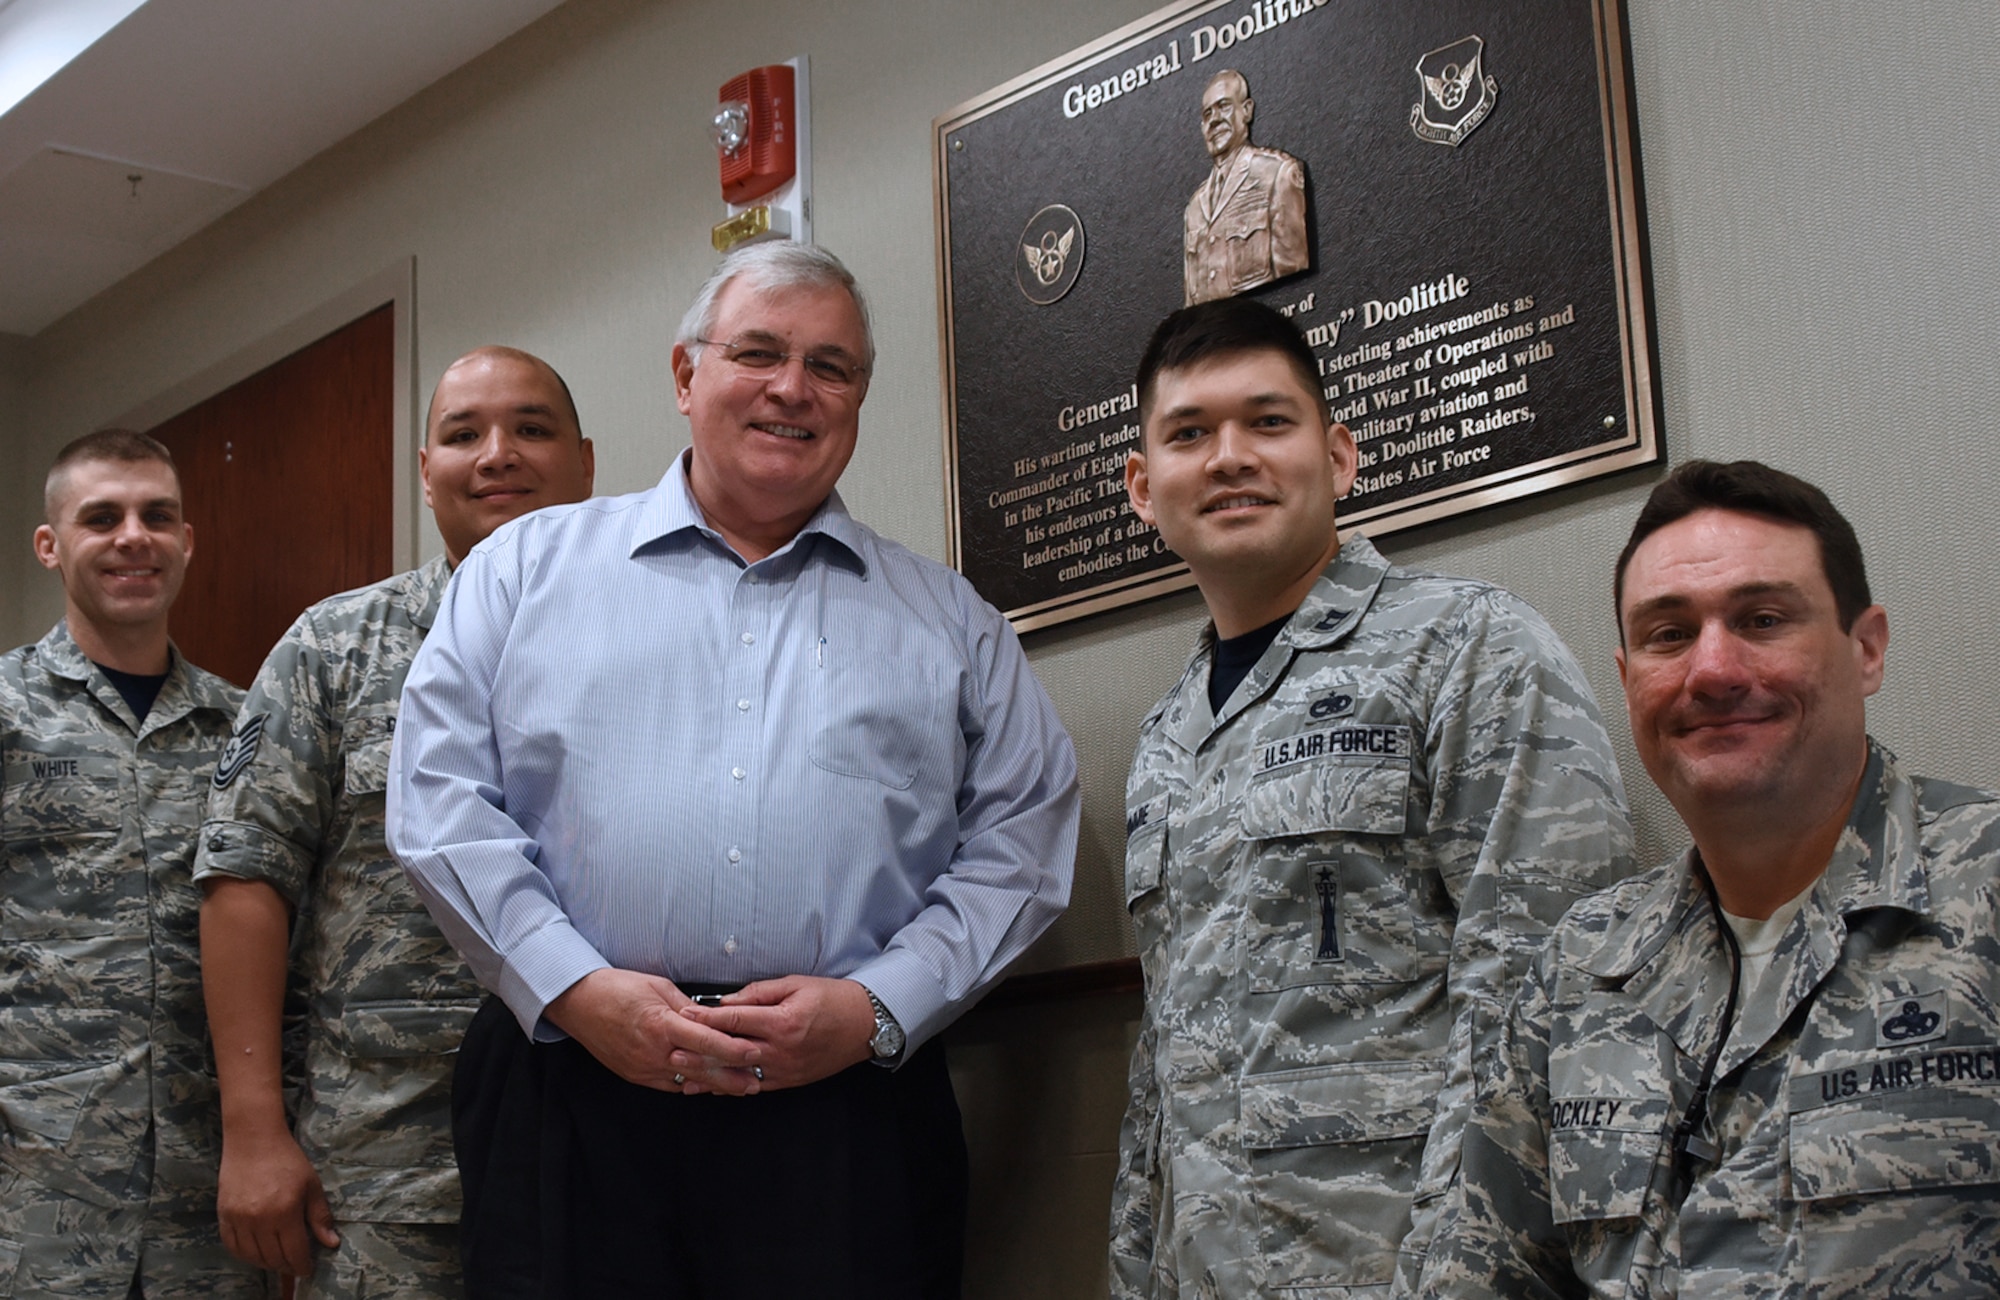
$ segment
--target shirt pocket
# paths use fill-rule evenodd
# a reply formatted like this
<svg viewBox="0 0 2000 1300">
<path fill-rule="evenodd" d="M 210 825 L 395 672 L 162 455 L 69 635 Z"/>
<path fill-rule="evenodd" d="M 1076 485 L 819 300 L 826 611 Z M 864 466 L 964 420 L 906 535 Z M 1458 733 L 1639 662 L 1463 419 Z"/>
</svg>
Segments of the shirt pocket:
<svg viewBox="0 0 2000 1300">
<path fill-rule="evenodd" d="M 956 725 L 956 697 L 932 664 L 881 663 L 852 667 L 833 665 L 812 669 L 813 716 L 809 752 L 813 764 L 835 774 L 870 780 L 895 790 L 908 790 L 922 769 L 953 763 L 959 739 Z"/>
<path fill-rule="evenodd" d="M 1124 890 L 1127 909 L 1136 933 L 1147 987 L 1164 988 L 1165 971 L 1155 968 L 1166 958 L 1158 939 L 1164 936 L 1168 925 L 1165 878 L 1169 800 L 1163 795 L 1128 810 Z"/>
<path fill-rule="evenodd" d="M 1405 833 L 1410 781 L 1410 729 L 1403 726 L 1358 725 L 1266 743 L 1255 759 L 1266 768 L 1252 776 L 1240 813 L 1243 834 L 1253 840 L 1336 832 L 1388 836 Z M 1288 746 L 1319 750 L 1311 758 L 1287 761 Z"/>
<path fill-rule="evenodd" d="M 1565 1225 L 1640 1218 L 1660 1164 L 1668 1158 L 1669 1104 L 1663 1099 L 1594 1096 L 1552 1098 L 1552 1115 L 1562 1123 L 1549 1132 L 1549 1184 L 1552 1221 Z"/>
<path fill-rule="evenodd" d="M 1399 755 L 1325 754 L 1253 777 L 1239 817 L 1246 846 L 1241 946 L 1252 993 L 1273 993 L 1321 984 L 1401 984 L 1441 974 L 1448 960 L 1450 935 L 1441 919 L 1451 913 L 1438 882 L 1414 877 L 1403 850 L 1410 782 L 1409 760 Z M 1407 733 L 1405 728 L 1370 728 L 1368 732 Z"/>
<path fill-rule="evenodd" d="M 1870 1058 L 1792 1081 L 1793 1110 L 1788 1123 L 1793 1191 L 1801 1205 L 1803 1249 L 1809 1276 L 1894 1276 L 1901 1260 L 1938 1294 L 1985 1291 L 1966 1270 L 1967 1233 L 1990 1234 L 1995 1184 L 2000 1184 L 2000 1045 L 1944 1046 L 1900 1058 Z M 1850 1098 L 1802 1110 L 1801 1094 L 1819 1098 L 1823 1078 L 1852 1076 L 1863 1091 Z"/>
<path fill-rule="evenodd" d="M 1125 895 L 1129 911 L 1162 887 L 1166 840 L 1168 800 L 1161 796 L 1127 812 L 1128 834 L 1126 846 Z"/>
<path fill-rule="evenodd" d="M 64 1063 L 0 1061 L 0 1121 L 4 1121 L 9 1146 L 38 1145 L 61 1147 L 71 1140 L 83 1111 L 97 1091 L 121 1072 L 121 1067 L 111 1062 Z"/>
<path fill-rule="evenodd" d="M 408 1169 L 450 1167 L 450 1087 L 457 1053 L 479 1004 L 476 1000 L 422 1002 L 404 1000 L 349 1003 L 338 1019 L 337 1034 L 346 1054 L 338 1060 L 314 1059 L 312 1087 L 317 1103 L 308 1113 L 305 1130 L 312 1148 L 328 1151 L 337 1162 L 354 1167 Z"/>
<path fill-rule="evenodd" d="M 383 1001 L 348 1004 L 340 1018 L 340 1030 L 350 1055 L 362 1060 L 402 1058 L 456 1053 L 478 1005 L 474 1000 L 444 1004 L 413 1001 Z"/>
<path fill-rule="evenodd" d="M 120 863 L 117 850 L 130 797 L 118 762 L 100 755 L 49 755 L 26 751 L 9 751 L 0 793 L 0 939 L 65 936 L 82 937 L 115 932 L 121 916 L 129 918 L 145 907 L 145 874 L 137 862 Z"/>
<path fill-rule="evenodd" d="M 1254 287 L 1271 278 L 1271 234 L 1268 226 L 1274 214 L 1263 202 L 1247 204 L 1240 202 L 1232 205 L 1224 220 L 1240 223 L 1228 233 L 1226 257 L 1232 286 L 1238 288 Z"/>
<path fill-rule="evenodd" d="M 394 708 L 392 704 L 383 712 L 360 713 L 349 717 L 342 730 L 342 750 L 345 770 L 344 779 L 346 794 L 356 798 L 385 792 L 396 723 Z"/>
<path fill-rule="evenodd" d="M 1913 1056 L 1864 1061 L 1847 1070 L 1837 1068 L 1794 1083 L 1794 1111 L 1789 1122 L 1795 1193 L 1804 1202 L 2000 1182 L 2000 1046 L 1942 1047 Z M 1798 1105 L 1801 1084 L 1818 1089 L 1821 1076 L 1852 1078 L 1864 1091 L 1845 1100 L 1801 1110 Z"/>
<path fill-rule="evenodd" d="M 1257 1233 L 1274 1288 L 1383 1285 L 1393 1278 L 1397 1246 L 1410 1229 L 1410 1201 L 1443 1079 L 1441 1064 L 1428 1061 L 1349 1062 L 1241 1077 L 1238 1126 L 1251 1173 L 1250 1197 L 1258 1212 Z"/>
</svg>

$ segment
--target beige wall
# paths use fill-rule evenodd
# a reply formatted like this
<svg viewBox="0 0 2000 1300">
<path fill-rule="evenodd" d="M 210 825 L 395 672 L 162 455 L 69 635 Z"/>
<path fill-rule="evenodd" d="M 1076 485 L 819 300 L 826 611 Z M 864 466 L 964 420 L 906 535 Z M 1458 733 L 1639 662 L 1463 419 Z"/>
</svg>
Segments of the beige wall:
<svg viewBox="0 0 2000 1300">
<path fill-rule="evenodd" d="M 19 349 L 19 381 L 0 350 L 0 440 L 14 465 L 39 466 L 61 441 L 148 401 L 405 256 L 415 255 L 418 384 L 472 344 L 505 340 L 547 355 L 571 378 L 599 452 L 601 491 L 645 486 L 686 439 L 662 363 L 678 311 L 712 260 L 705 233 L 718 214 L 702 120 L 723 74 L 805 51 L 812 57 L 817 235 L 852 264 L 874 296 L 883 358 L 844 493 L 863 519 L 923 552 L 941 556 L 944 542 L 929 124 L 942 111 L 1152 9 L 1151 0 L 811 4 L 779 0 L 755 9 L 708 0 L 576 0 L 359 133 Z M 1895 629 L 1889 684 L 1872 713 L 1876 730 L 1921 768 L 2000 785 L 1999 698 L 1976 674 L 2000 576 L 1989 395 L 1999 390 L 2000 263 L 1990 255 L 2000 198 L 2000 102 L 1982 85 L 1991 0 L 1884 6 L 1862 0 L 1630 0 L 1670 456 L 1764 456 L 1824 483 L 1857 522 Z M 1098 1293 L 1103 1207 L 1134 1001 L 1109 997 L 974 1016 L 955 1033 L 978 1177 L 972 1292 L 983 1297 Z M 1606 568 L 1654 474 L 1639 473 L 1388 540 L 1394 557 L 1499 580 L 1536 602 L 1574 646 L 1616 714 Z M 1137 718 L 1177 673 L 1202 616 L 1186 595 L 1029 637 L 1030 651 L 1080 745 L 1087 789 L 1078 895 L 1115 900 L 1122 827 L 1120 788 Z M 11 643 L 37 636 L 61 608 L 53 585 L 29 579 L 30 496 L 1 491 L 0 633 Z M 1649 857 L 1677 839 L 1670 814 L 1633 762 L 1622 718 L 1612 718 Z M 1113 932 L 1038 954 L 1046 962 L 1097 955 Z"/>
<path fill-rule="evenodd" d="M 0 462 L 16 467 L 0 479 L 0 647 L 11 646 L 26 637 L 25 631 L 16 635 L 15 613 L 23 603 L 22 583 L 27 574 L 19 561 L 29 559 L 30 535 L 40 513 L 30 505 L 33 494 L 39 491 L 41 476 L 31 457 L 23 457 L 18 450 L 26 443 L 29 426 L 25 409 L 29 347 L 26 340 L 0 333 Z"/>
</svg>

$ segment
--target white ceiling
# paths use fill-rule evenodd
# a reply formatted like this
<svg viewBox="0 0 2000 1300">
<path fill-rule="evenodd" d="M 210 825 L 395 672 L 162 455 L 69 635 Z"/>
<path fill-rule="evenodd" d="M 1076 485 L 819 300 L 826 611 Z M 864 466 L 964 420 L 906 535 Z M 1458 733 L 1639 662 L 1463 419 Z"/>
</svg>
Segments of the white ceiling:
<svg viewBox="0 0 2000 1300">
<path fill-rule="evenodd" d="M 31 336 L 291 170 L 560 4 L 556 0 L 0 0 L 0 332 Z"/>
</svg>

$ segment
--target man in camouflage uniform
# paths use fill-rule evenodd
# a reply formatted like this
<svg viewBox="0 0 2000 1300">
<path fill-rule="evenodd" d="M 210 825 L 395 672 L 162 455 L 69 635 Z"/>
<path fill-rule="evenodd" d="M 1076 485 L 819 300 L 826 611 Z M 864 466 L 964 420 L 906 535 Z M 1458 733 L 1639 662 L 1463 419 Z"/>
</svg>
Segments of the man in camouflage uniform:
<svg viewBox="0 0 2000 1300">
<path fill-rule="evenodd" d="M 168 640 L 168 615 L 194 547 L 171 454 L 145 434 L 107 430 L 71 442 L 49 472 L 35 553 L 64 582 L 66 618 L 37 643 L 0 656 L 0 1202 L 0 1294 L 111 1297 L 261 1297 L 263 1275 L 229 1258 L 216 1234 L 213 1209 L 219 1144 L 214 1078 L 201 1016 L 196 945 L 197 894 L 189 876 L 205 784 L 242 692 L 186 662 Z"/>
<path fill-rule="evenodd" d="M 499 524 L 544 505 L 577 501 L 590 495 L 594 459 L 566 386 L 544 361 L 512 349 L 481 348 L 446 369 L 430 405 L 420 471 L 446 553 L 413 571 L 325 600 L 303 613 L 268 657 L 243 705 L 234 739 L 215 769 L 195 877 L 203 883 L 202 952 L 210 1018 L 221 1061 L 224 1136 L 220 1206 L 223 1239 L 240 1257 L 301 1278 L 299 1299 L 458 1296 L 458 1178 L 451 1155 L 449 1093 L 454 1054 L 482 993 L 434 925 L 384 845 L 385 780 L 400 691 L 455 563 Z M 297 929 L 291 992 L 306 1002 L 304 1090 L 289 1125 L 282 1090 L 280 1025 L 294 925 Z"/>
<path fill-rule="evenodd" d="M 1962 1296 L 2000 1293 L 2000 794 L 1911 776 L 1866 734 L 1864 701 L 1882 682 L 1888 622 L 1871 600 L 1855 533 L 1817 488 L 1755 462 L 1686 464 L 1654 491 L 1619 562 L 1620 668 L 1639 754 L 1690 829 L 1695 846 L 1677 862 L 1578 903 L 1557 928 L 1513 1008 L 1499 1065 L 1466 1132 L 1462 1179 L 1425 1290 L 1449 1296 Z"/>
<path fill-rule="evenodd" d="M 1144 722 L 1128 785 L 1127 893 L 1147 982 L 1111 1220 L 1113 1293 L 1121 1297 L 1333 1296 L 1415 1282 L 1440 1196 L 1453 1172 L 1477 1054 L 1491 1050 L 1508 997 L 1540 937 L 1575 897 L 1624 873 L 1631 837 L 1618 772 L 1588 685 L 1561 641 L 1529 606 L 1491 585 L 1393 567 L 1361 536 L 1338 542 L 1334 506 L 1356 475 L 1357 449 L 1345 426 L 1328 423 L 1312 353 L 1289 320 L 1248 299 L 1224 299 L 1177 311 L 1156 332 L 1138 372 L 1144 441 L 1125 471 L 1133 507 L 1190 566 L 1213 617 L 1182 678 Z"/>
</svg>

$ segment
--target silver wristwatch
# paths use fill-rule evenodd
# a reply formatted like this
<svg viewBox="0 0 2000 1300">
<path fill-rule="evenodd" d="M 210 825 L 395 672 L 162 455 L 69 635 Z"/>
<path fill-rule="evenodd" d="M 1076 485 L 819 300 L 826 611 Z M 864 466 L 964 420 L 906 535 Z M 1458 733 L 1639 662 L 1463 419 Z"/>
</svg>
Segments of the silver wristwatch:
<svg viewBox="0 0 2000 1300">
<path fill-rule="evenodd" d="M 873 1058 L 880 1063 L 893 1061 L 901 1055 L 906 1044 L 906 1033 L 878 997 L 870 990 L 866 989 L 875 1016 L 875 1028 L 869 1044 Z"/>
</svg>

